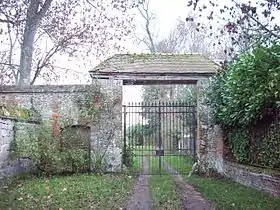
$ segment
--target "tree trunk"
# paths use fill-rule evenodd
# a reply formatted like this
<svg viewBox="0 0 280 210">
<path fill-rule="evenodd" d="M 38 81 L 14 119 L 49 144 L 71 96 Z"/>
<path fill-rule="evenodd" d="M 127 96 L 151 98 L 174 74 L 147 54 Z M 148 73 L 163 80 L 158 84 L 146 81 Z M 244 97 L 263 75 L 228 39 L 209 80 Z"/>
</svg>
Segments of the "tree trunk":
<svg viewBox="0 0 280 210">
<path fill-rule="evenodd" d="M 23 36 L 23 42 L 21 48 L 21 53 L 19 71 L 19 85 L 30 85 L 31 78 L 32 60 L 34 48 L 35 37 L 37 30 L 37 28 L 39 24 L 43 18 L 50 7 L 53 0 L 45 0 L 44 4 L 42 5 L 40 11 L 39 8 L 41 2 L 37 0 L 30 0 L 30 3 L 27 10 L 26 21 L 26 23 Z"/>
<path fill-rule="evenodd" d="M 36 25 L 33 25 L 31 21 L 30 22 L 29 24 L 27 21 L 26 26 L 24 31 L 22 47 L 21 48 L 20 66 L 19 73 L 20 71 L 19 85 L 29 85 L 30 83 L 31 74 L 32 62 L 33 53 L 34 47 L 34 43 L 36 32 Z"/>
</svg>

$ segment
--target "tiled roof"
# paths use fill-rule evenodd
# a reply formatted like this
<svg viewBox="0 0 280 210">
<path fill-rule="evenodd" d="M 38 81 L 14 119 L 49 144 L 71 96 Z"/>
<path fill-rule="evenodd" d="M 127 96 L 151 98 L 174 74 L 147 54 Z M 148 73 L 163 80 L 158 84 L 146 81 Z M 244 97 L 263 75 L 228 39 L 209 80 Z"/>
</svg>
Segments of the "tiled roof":
<svg viewBox="0 0 280 210">
<path fill-rule="evenodd" d="M 218 66 L 215 62 L 200 54 L 116 54 L 101 63 L 89 72 L 111 73 L 110 72 L 118 73 L 116 72 L 129 73 L 169 73 L 173 72 L 180 73 L 214 73 L 218 67 Z"/>
</svg>

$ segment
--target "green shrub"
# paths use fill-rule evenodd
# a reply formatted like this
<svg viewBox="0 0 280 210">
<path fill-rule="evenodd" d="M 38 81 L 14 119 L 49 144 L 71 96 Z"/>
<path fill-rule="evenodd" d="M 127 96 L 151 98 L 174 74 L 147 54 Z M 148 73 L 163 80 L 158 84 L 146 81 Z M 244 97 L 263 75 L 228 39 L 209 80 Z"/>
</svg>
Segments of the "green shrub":
<svg viewBox="0 0 280 210">
<path fill-rule="evenodd" d="M 122 165 L 123 163 L 126 167 L 130 167 L 129 168 L 133 166 L 133 158 L 135 155 L 133 151 L 132 147 L 128 146 L 129 147 L 125 147 L 123 148 L 122 157 Z"/>
<path fill-rule="evenodd" d="M 147 144 L 150 142 L 144 142 L 144 139 L 151 135 L 153 131 L 150 125 L 148 124 L 143 124 L 139 123 L 139 124 L 132 125 L 127 128 L 127 132 L 126 134 L 127 140 L 129 143 L 129 145 L 138 146 L 144 146 L 142 145 Z"/>
<path fill-rule="evenodd" d="M 85 167 L 88 166 L 89 160 L 89 154 L 88 150 L 77 148 L 73 145 L 70 147 L 63 147 L 61 144 L 61 139 L 53 135 L 52 127 L 50 123 L 46 122 L 38 126 L 36 131 L 32 130 L 28 130 L 17 139 L 13 145 L 14 152 L 13 153 L 14 158 L 29 157 L 34 163 L 37 167 L 39 171 L 47 175 L 60 173 L 71 172 L 80 172 L 81 170 L 85 170 Z"/>
<path fill-rule="evenodd" d="M 206 101 L 213 111 L 213 117 L 214 123 L 219 124 L 228 131 L 229 139 L 229 143 L 231 150 L 239 163 L 257 163 L 260 159 L 262 166 L 279 167 L 279 138 L 276 129 L 271 133 L 265 135 L 261 145 L 253 146 L 259 151 L 254 151 L 257 155 L 258 160 L 250 160 L 250 144 L 256 144 L 253 139 L 250 142 L 250 135 L 251 129 L 262 119 L 265 108 L 273 108 L 277 106 L 277 103 L 280 99 L 280 47 L 279 43 L 272 43 L 269 47 L 260 45 L 251 51 L 242 54 L 234 61 L 210 79 L 210 85 L 206 93 Z"/>
<path fill-rule="evenodd" d="M 232 150 L 237 161 L 237 162 L 242 163 L 248 163 L 250 159 L 250 139 L 249 132 L 245 130 L 236 130 L 229 134 L 229 141 L 231 149 Z"/>
<path fill-rule="evenodd" d="M 240 126 L 246 126 L 253 123 L 257 120 L 262 117 L 262 109 L 265 107 L 269 107 L 275 105 L 277 100 L 279 100 L 280 80 L 280 44 L 275 44 L 270 47 L 259 46 L 251 52 L 248 52 L 240 55 L 237 60 L 228 66 L 225 71 L 222 71 L 211 79 L 210 86 L 207 93 L 208 101 L 210 105 L 214 110 L 214 117 L 217 123 L 224 125 L 233 127 Z"/>
<path fill-rule="evenodd" d="M 275 130 L 274 128 L 273 131 L 268 133 L 264 138 L 262 142 L 263 142 L 260 155 L 261 164 L 265 166 L 271 167 L 274 168 L 280 168 L 280 133 L 278 132 L 277 131 L 277 126 Z"/>
</svg>

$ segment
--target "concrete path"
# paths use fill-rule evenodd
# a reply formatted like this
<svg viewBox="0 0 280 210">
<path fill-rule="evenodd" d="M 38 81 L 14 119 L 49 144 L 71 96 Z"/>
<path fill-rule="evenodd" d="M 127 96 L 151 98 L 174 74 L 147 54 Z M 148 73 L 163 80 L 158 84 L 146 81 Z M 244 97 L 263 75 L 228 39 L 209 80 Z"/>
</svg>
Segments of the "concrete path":
<svg viewBox="0 0 280 210">
<path fill-rule="evenodd" d="M 149 185 L 149 176 L 147 175 L 140 175 L 138 178 L 133 190 L 133 194 L 129 201 L 128 202 L 126 209 L 129 210 L 150 210 L 152 205 L 152 201 L 150 197 L 149 188 L 148 183 Z M 146 158 L 144 156 L 143 163 L 143 170 L 144 174 L 148 174 L 149 172 L 149 164 Z"/>
<path fill-rule="evenodd" d="M 163 164 L 167 171 L 172 175 L 174 183 L 180 195 L 181 202 L 184 209 L 189 210 L 209 210 L 213 209 L 209 203 L 203 198 L 201 194 L 194 189 L 194 187 L 188 184 L 182 179 L 181 175 L 168 164 L 164 162 L 163 163 Z"/>
<path fill-rule="evenodd" d="M 210 203 L 205 200 L 200 193 L 196 191 L 194 187 L 186 183 L 178 172 L 175 170 L 168 164 L 163 161 L 162 162 L 163 167 L 170 173 L 173 178 L 174 183 L 180 195 L 180 198 L 183 209 L 188 210 L 209 210 L 214 209 L 210 204 Z M 133 190 L 133 194 L 127 204 L 126 210 L 150 210 L 152 206 L 152 201 L 150 197 L 149 188 L 149 175 L 140 175 L 138 178 Z M 149 174 L 149 163 L 145 157 L 143 160 L 143 174 Z"/>
</svg>

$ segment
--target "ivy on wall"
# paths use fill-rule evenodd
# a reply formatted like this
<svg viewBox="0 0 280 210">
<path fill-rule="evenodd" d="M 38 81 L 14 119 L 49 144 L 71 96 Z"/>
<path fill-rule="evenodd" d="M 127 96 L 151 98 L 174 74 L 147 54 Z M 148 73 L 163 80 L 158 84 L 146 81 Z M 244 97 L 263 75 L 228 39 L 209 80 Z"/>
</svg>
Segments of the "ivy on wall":
<svg viewBox="0 0 280 210">
<path fill-rule="evenodd" d="M 25 158 L 29 158 L 36 166 L 39 172 L 48 175 L 64 173 L 83 172 L 84 170 L 88 170 L 89 164 L 89 155 L 88 151 L 86 147 L 81 147 L 82 143 L 86 144 L 88 141 L 88 139 L 79 139 L 79 144 L 61 144 L 61 138 L 53 135 L 51 122 L 45 120 L 40 124 L 35 127 L 32 127 L 28 129 L 15 139 L 12 141 L 13 147 L 9 149 L 11 150 L 10 155 L 11 159 Z M 70 132 L 65 131 L 63 137 L 65 139 L 71 143 L 71 139 L 77 138 Z"/>
<path fill-rule="evenodd" d="M 210 82 L 210 87 L 207 92 L 207 103 L 213 110 L 213 114 L 214 122 L 221 125 L 227 131 L 230 147 L 237 161 L 243 163 L 252 163 L 255 161 L 250 158 L 250 144 L 257 144 L 250 136 L 251 128 L 258 124 L 263 117 L 267 108 L 277 108 L 280 100 L 280 43 L 273 43 L 269 46 L 260 45 L 251 51 L 241 54 L 237 59 L 215 75 Z M 280 138 L 275 135 L 270 128 L 270 132 L 266 131 L 259 147 L 261 151 L 258 157 L 262 165 L 272 167 L 279 167 L 280 159 Z"/>
</svg>

